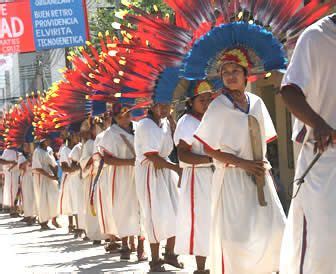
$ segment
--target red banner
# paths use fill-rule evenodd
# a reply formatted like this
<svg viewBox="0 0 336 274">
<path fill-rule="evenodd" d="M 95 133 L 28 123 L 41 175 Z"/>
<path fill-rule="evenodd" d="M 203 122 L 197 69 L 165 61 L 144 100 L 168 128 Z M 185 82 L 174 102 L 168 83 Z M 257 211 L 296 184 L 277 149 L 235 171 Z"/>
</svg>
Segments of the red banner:
<svg viewBox="0 0 336 274">
<path fill-rule="evenodd" d="M 34 41 L 32 19 L 30 6 L 30 2 L 25 0 L 26 1 L 19 1 L 10 3 L 0 4 L 0 54 L 14 53 L 23 52 L 30 52 L 35 50 Z"/>
</svg>

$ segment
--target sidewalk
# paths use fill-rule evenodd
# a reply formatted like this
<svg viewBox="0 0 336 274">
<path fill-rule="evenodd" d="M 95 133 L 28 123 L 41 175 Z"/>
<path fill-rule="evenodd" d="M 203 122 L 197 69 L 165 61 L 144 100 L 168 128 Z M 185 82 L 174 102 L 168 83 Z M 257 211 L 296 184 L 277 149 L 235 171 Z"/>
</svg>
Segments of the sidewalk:
<svg viewBox="0 0 336 274">
<path fill-rule="evenodd" d="M 20 218 L 10 218 L 8 214 L 0 213 L 0 239 L 1 273 L 69 273 L 73 272 L 80 273 L 146 273 L 148 270 L 148 262 L 137 263 L 136 253 L 131 255 L 131 261 L 126 261 L 120 262 L 119 258 L 119 254 L 106 254 L 103 245 L 99 246 L 93 246 L 92 243 L 83 241 L 79 239 L 74 239 L 73 235 L 67 234 L 66 219 L 61 218 L 64 228 L 54 230 L 39 232 L 39 226 L 35 225 L 30 227 L 26 226 L 25 223 L 19 222 Z M 180 258 L 184 262 L 186 269 L 177 273 L 191 273 L 195 267 L 193 259 L 187 255 Z M 177 270 L 172 267 L 166 266 L 170 273 L 174 273 Z"/>
</svg>

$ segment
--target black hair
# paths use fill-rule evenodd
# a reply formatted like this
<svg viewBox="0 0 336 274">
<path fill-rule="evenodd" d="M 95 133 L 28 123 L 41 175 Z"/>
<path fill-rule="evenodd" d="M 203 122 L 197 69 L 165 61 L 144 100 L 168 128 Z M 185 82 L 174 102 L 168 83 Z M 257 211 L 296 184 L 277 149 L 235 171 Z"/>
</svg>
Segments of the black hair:
<svg viewBox="0 0 336 274">
<path fill-rule="evenodd" d="M 177 120 L 178 120 L 184 116 L 186 114 L 191 114 L 192 112 L 192 106 L 193 102 L 197 96 L 192 96 L 194 97 L 189 98 L 185 103 L 184 111 L 178 116 Z"/>
</svg>

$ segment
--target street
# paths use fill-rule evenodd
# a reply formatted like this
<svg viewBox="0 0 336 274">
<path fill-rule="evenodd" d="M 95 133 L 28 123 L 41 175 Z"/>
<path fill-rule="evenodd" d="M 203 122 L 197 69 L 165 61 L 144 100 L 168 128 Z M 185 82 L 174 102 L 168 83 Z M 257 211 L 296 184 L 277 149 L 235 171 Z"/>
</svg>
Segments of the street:
<svg viewBox="0 0 336 274">
<path fill-rule="evenodd" d="M 19 222 L 21 218 L 10 218 L 8 214 L 0 213 L 0 238 L 1 246 L 0 250 L 1 262 L 1 273 L 69 273 L 73 272 L 88 273 L 116 273 L 146 273 L 149 268 L 147 262 L 139 263 L 135 262 L 137 258 L 135 253 L 131 255 L 131 261 L 119 261 L 119 254 L 106 254 L 103 245 L 97 246 L 93 246 L 91 242 L 86 242 L 80 239 L 74 239 L 73 235 L 67 233 L 67 226 L 65 217 L 58 219 L 64 228 L 47 231 L 40 231 L 38 225 L 28 226 L 23 222 Z M 185 269 L 176 273 L 191 273 L 195 268 L 193 260 L 187 256 L 182 256 L 181 259 L 185 265 Z M 177 269 L 164 265 L 173 274 Z"/>
</svg>

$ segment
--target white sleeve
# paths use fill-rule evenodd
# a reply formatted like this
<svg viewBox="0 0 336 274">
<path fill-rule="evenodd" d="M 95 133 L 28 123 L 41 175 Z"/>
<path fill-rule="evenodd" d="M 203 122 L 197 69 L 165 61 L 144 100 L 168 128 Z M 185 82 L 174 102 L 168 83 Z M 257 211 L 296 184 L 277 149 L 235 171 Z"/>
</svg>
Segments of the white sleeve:
<svg viewBox="0 0 336 274">
<path fill-rule="evenodd" d="M 70 159 L 75 162 L 79 162 L 80 158 L 81 150 L 80 152 L 80 148 L 77 144 L 76 146 L 74 146 L 69 155 L 69 159 Z"/>
<path fill-rule="evenodd" d="M 189 122 L 188 124 L 188 119 L 186 115 L 185 115 L 178 121 L 174 135 L 174 142 L 177 147 L 180 142 L 180 140 L 182 140 L 191 146 L 195 139 L 194 138 L 194 131 L 191 124 Z"/>
<path fill-rule="evenodd" d="M 57 168 L 57 163 L 55 157 L 52 155 L 48 153 L 47 158 L 46 156 L 49 165 L 50 165 L 55 168 L 56 166 Z"/>
<path fill-rule="evenodd" d="M 215 150 L 221 149 L 221 141 L 223 133 L 223 126 L 220 126 L 218 122 L 219 117 L 223 117 L 222 112 L 222 107 L 219 103 L 219 97 L 210 104 L 208 109 L 204 115 L 200 124 L 194 135 L 195 138 L 199 141 L 205 146 Z"/>
<path fill-rule="evenodd" d="M 33 154 L 32 161 L 32 168 L 35 169 L 43 169 L 42 163 L 40 157 L 40 152 L 36 149 Z"/>
<path fill-rule="evenodd" d="M 282 86 L 293 85 L 299 87 L 303 92 L 307 96 L 311 86 L 314 80 L 313 69 L 313 61 L 312 46 L 314 31 L 307 31 L 303 32 L 298 41 L 294 50 L 291 61 L 285 74 L 282 81 Z"/>
<path fill-rule="evenodd" d="M 27 161 L 26 157 L 22 154 L 20 154 L 18 158 L 18 165 L 20 165 Z"/>
<path fill-rule="evenodd" d="M 1 159 L 8 161 L 15 161 L 19 160 L 17 158 L 17 152 L 11 149 L 5 149 L 2 154 Z"/>
<path fill-rule="evenodd" d="M 142 147 L 142 152 L 144 155 L 150 153 L 159 153 L 161 148 L 162 130 L 162 129 L 156 126 L 152 121 L 148 120 L 138 125 L 137 131 L 141 139 Z"/>
<path fill-rule="evenodd" d="M 68 165 L 69 161 L 69 155 L 68 155 L 66 147 L 63 147 L 59 153 L 60 155 L 60 160 L 59 158 L 60 163 L 67 163 Z"/>
</svg>

